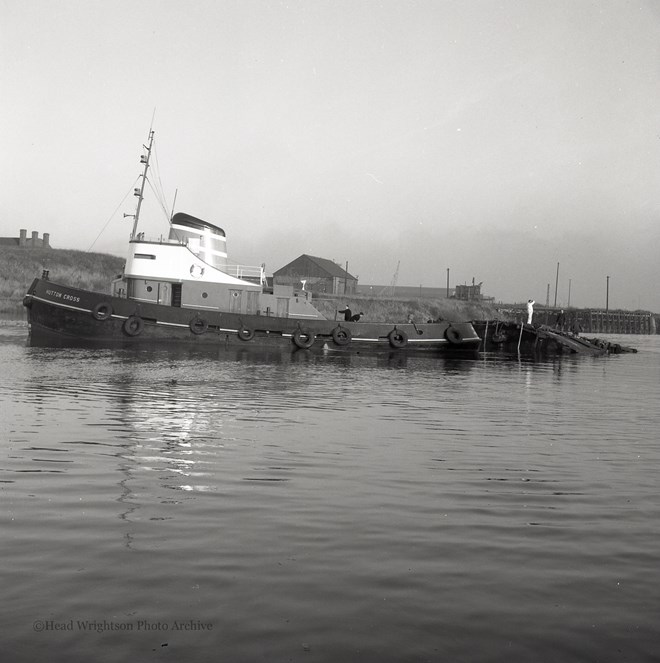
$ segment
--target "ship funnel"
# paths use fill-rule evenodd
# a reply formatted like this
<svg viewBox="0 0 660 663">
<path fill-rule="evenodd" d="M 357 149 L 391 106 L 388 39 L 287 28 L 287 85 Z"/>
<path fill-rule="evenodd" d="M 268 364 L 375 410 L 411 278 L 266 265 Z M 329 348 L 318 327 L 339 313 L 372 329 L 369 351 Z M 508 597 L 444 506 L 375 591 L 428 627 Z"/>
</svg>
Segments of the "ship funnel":
<svg viewBox="0 0 660 663">
<path fill-rule="evenodd" d="M 176 213 L 172 218 L 169 239 L 179 241 L 187 245 L 191 251 L 206 263 L 223 271 L 227 269 L 227 260 L 226 237 L 222 229 L 210 223 L 184 213 Z"/>
</svg>

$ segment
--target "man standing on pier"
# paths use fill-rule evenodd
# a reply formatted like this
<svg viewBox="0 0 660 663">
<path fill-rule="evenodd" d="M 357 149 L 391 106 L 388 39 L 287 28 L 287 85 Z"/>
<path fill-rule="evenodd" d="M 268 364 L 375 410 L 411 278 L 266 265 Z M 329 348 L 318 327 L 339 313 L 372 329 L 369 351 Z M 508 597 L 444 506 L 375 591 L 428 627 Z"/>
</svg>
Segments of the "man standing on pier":
<svg viewBox="0 0 660 663">
<path fill-rule="evenodd" d="M 578 315 L 576 314 L 574 318 L 574 320 L 571 329 L 572 332 L 575 337 L 579 337 L 581 330 L 582 332 L 582 327 L 579 321 Z"/>
<path fill-rule="evenodd" d="M 527 313 L 528 315 L 527 324 L 532 324 L 533 311 L 533 307 L 535 303 L 535 301 L 531 299 L 529 299 L 527 303 Z"/>
</svg>

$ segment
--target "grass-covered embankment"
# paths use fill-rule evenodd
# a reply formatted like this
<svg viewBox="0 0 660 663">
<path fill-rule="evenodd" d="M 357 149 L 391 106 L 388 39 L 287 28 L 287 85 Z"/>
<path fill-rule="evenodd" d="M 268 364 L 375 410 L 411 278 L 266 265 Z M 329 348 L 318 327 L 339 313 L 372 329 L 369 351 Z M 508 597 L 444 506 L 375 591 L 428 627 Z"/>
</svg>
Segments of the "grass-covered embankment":
<svg viewBox="0 0 660 663">
<path fill-rule="evenodd" d="M 100 292 L 109 293 L 110 283 L 115 276 L 122 271 L 125 259 L 106 254 L 60 249 L 30 249 L 14 247 L 0 247 L 0 310 L 13 310 L 21 301 L 33 279 L 41 275 L 44 269 L 49 270 L 49 278 L 53 281 Z"/>
<path fill-rule="evenodd" d="M 455 322 L 498 317 L 494 307 L 480 302 L 471 302 L 448 299 L 429 299 L 423 298 L 401 299 L 392 299 L 352 296 L 338 298 L 313 298 L 313 304 L 326 318 L 344 320 L 340 312 L 347 304 L 353 313 L 363 313 L 362 321 L 381 322 L 406 322 L 410 314 L 416 323 L 423 323 L 428 321 L 441 319 Z"/>
</svg>

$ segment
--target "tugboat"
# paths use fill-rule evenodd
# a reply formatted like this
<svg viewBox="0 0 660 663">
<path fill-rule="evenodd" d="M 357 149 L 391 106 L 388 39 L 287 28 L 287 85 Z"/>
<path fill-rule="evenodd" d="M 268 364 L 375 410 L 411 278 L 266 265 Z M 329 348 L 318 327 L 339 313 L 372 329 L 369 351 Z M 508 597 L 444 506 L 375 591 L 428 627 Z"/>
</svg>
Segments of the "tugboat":
<svg viewBox="0 0 660 663">
<path fill-rule="evenodd" d="M 185 213 L 177 213 L 170 217 L 168 238 L 148 239 L 137 229 L 155 133 L 151 131 L 141 162 L 144 166 L 140 188 L 136 188 L 137 205 L 124 271 L 111 283 L 111 294 L 90 291 L 50 281 L 47 270 L 32 282 L 23 301 L 27 311 L 31 341 L 42 345 L 80 342 L 107 345 L 178 343 L 251 346 L 277 345 L 295 350 L 330 349 L 349 352 L 379 350 L 403 352 L 421 350 L 434 352 L 476 350 L 481 342 L 471 323 L 442 321 L 423 324 L 360 322 L 327 320 L 313 305 L 311 292 L 284 285 L 268 286 L 263 267 L 250 268 L 229 263 L 224 230 L 216 225 Z"/>
</svg>

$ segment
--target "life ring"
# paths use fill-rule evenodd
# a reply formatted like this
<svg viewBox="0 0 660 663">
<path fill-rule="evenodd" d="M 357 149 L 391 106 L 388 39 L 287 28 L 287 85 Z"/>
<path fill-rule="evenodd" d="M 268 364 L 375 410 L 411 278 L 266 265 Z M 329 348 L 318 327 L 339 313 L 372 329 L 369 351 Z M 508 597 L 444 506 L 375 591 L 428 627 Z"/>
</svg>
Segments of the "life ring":
<svg viewBox="0 0 660 663">
<path fill-rule="evenodd" d="M 254 330 L 245 326 L 241 326 L 237 331 L 237 334 L 240 339 L 244 341 L 249 341 L 253 339 L 255 334 Z"/>
<path fill-rule="evenodd" d="M 297 329 L 292 336 L 293 343 L 300 349 L 309 349 L 313 344 L 315 340 L 315 334 L 301 329 Z"/>
<path fill-rule="evenodd" d="M 133 337 L 139 335 L 143 330 L 144 326 L 144 322 L 142 318 L 136 315 L 128 316 L 123 325 L 123 329 L 125 333 L 129 336 Z"/>
<path fill-rule="evenodd" d="M 455 344 L 463 342 L 463 335 L 456 327 L 449 326 L 445 331 L 445 336 L 447 340 L 451 343 Z"/>
<path fill-rule="evenodd" d="M 341 346 L 346 346 L 351 342 L 352 338 L 352 333 L 348 328 L 342 327 L 340 325 L 332 330 L 332 337 L 335 344 Z"/>
<path fill-rule="evenodd" d="M 189 323 L 189 327 L 192 333 L 198 335 L 205 333 L 208 329 L 208 325 L 207 321 L 202 318 L 198 317 L 194 317 Z"/>
<path fill-rule="evenodd" d="M 99 321 L 103 321 L 108 320 L 112 316 L 113 310 L 112 306 L 106 302 L 101 302 L 96 304 L 92 310 L 92 315 L 95 319 Z"/>
<path fill-rule="evenodd" d="M 388 340 L 390 344 L 393 348 L 402 348 L 406 346 L 408 342 L 408 336 L 405 331 L 394 328 L 388 335 Z"/>
</svg>

